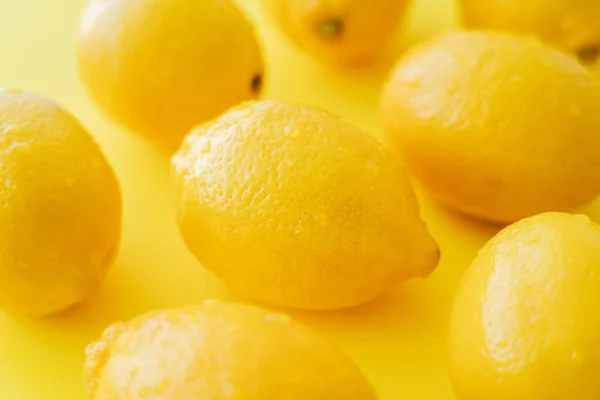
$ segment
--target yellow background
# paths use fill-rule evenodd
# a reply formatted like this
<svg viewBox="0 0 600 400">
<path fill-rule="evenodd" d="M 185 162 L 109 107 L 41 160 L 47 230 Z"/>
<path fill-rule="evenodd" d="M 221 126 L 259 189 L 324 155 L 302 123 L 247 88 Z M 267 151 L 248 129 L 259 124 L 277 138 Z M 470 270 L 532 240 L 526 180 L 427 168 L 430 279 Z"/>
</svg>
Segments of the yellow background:
<svg viewBox="0 0 600 400">
<path fill-rule="evenodd" d="M 0 400 L 81 400 L 85 398 L 80 378 L 84 349 L 108 324 L 156 308 L 198 303 L 207 298 L 240 298 L 199 265 L 187 252 L 177 230 L 166 158 L 141 140 L 103 119 L 90 103 L 79 82 L 74 59 L 75 32 L 85 0 L 0 0 L 0 86 L 16 87 L 41 94 L 57 100 L 77 115 L 98 139 L 114 166 L 122 184 L 125 206 L 124 233 L 121 252 L 106 284 L 91 300 L 61 315 L 40 320 L 26 320 L 0 314 Z M 318 329 L 342 347 L 362 368 L 376 387 L 382 400 L 454 400 L 447 372 L 445 337 L 451 300 L 460 276 L 482 244 L 495 233 L 496 228 L 471 221 L 442 209 L 422 198 L 423 214 L 442 250 L 442 260 L 436 272 L 426 281 L 414 281 L 371 304 L 353 310 L 331 313 L 294 313 L 298 319 Z M 266 96 L 322 106 L 346 117 L 381 138 L 375 112 L 379 89 L 392 61 L 403 48 L 441 30 L 455 26 L 456 16 L 451 0 L 417 0 L 393 51 L 370 70 L 342 72 L 320 64 L 301 54 L 264 22 L 255 0 L 239 0 L 260 27 L 269 64 Z"/>
</svg>

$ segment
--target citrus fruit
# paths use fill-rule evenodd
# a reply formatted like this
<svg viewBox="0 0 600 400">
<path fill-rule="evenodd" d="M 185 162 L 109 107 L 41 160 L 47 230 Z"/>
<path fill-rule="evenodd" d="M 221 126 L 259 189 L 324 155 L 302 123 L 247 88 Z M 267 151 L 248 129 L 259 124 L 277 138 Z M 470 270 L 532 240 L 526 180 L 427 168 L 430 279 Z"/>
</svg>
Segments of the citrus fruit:
<svg viewBox="0 0 600 400">
<path fill-rule="evenodd" d="M 243 103 L 217 119 L 194 130 L 172 160 L 181 201 L 179 225 L 188 247 L 206 267 L 232 286 L 250 295 L 276 305 L 306 309 L 333 309 L 353 306 L 373 299 L 393 283 L 415 276 L 427 276 L 436 266 L 439 256 L 438 248 L 421 219 L 412 186 L 402 167 L 385 147 L 360 129 L 324 111 L 276 101 Z"/>
<path fill-rule="evenodd" d="M 466 25 L 472 27 L 507 30 L 535 35 L 556 45 L 568 51 L 579 54 L 584 60 L 594 60 L 600 52 L 600 2 L 596 0 L 544 0 L 522 1 L 490 0 L 483 1 L 477 0 L 461 0 L 460 4 Z"/>
<path fill-rule="evenodd" d="M 50 100 L 15 90 L 1 90 L 0 95 L 0 230 L 0 309 L 8 313 L 35 316 L 57 312 L 83 300 L 96 291 L 114 257 L 119 243 L 121 226 L 121 198 L 119 185 L 114 173 L 91 136 L 72 115 Z"/>
<path fill-rule="evenodd" d="M 308 53 L 340 65 L 355 66 L 367 64 L 373 61 L 390 41 L 408 6 L 409 0 L 317 0 L 313 1 L 297 0 L 263 0 L 264 8 L 285 34 L 301 49 Z"/>
<path fill-rule="evenodd" d="M 600 83 L 576 59 L 553 48 L 537 39 L 505 33 L 479 32 L 455 32 L 443 35 L 416 47 L 399 62 L 384 89 L 381 102 L 381 115 L 389 141 L 402 157 L 408 169 L 425 190 L 444 205 L 467 214 L 484 219 L 504 223 L 547 211 L 571 211 L 591 201 L 600 191 L 600 112 Z"/>
<path fill-rule="evenodd" d="M 449 337 L 451 374 L 458 400 L 562 400 L 566 399 L 591 400 L 600 398 L 600 389 L 597 379 L 600 368 L 600 342 L 598 338 L 600 330 L 600 226 L 592 222 L 586 216 L 560 213 L 546 213 L 525 219 L 506 228 L 484 246 L 462 279 L 453 307 Z"/>
<path fill-rule="evenodd" d="M 268 399 L 313 400 L 376 400 L 376 394 L 358 368 L 337 349 L 286 315 L 246 305 L 211 301 L 201 306 L 155 311 L 106 329 L 100 340 L 88 347 L 85 371 L 85 380 L 89 400 L 127 400 L 150 399 L 172 400 L 195 399 L 228 400 L 263 400 Z"/>
<path fill-rule="evenodd" d="M 175 149 L 193 126 L 216 116 L 235 104 L 259 96 L 263 79 L 263 63 L 253 27 L 239 9 L 229 0 L 91 0 L 83 15 L 78 43 L 79 70 L 84 83 L 96 104 L 108 115 L 130 129 L 168 149 Z"/>
</svg>

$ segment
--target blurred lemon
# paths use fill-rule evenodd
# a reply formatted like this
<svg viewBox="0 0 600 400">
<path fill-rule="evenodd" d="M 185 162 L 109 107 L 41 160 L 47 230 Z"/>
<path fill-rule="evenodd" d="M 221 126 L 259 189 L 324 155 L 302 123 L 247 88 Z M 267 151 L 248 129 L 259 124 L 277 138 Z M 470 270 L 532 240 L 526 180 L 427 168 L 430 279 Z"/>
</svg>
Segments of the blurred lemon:
<svg viewBox="0 0 600 400">
<path fill-rule="evenodd" d="M 584 60 L 591 61 L 597 58 L 600 53 L 600 0 L 530 0 L 526 1 L 486 0 L 459 0 L 466 24 L 471 27 L 500 29 L 533 34 L 571 52 L 576 53 Z"/>
<path fill-rule="evenodd" d="M 113 118 L 132 130 L 169 148 L 176 148 L 184 136 L 195 125 L 216 116 L 231 106 L 259 95 L 263 79 L 263 63 L 253 28 L 239 9 L 229 0 L 91 0 L 84 13 L 79 36 L 78 53 L 80 72 L 88 91 L 97 105 Z"/>
<path fill-rule="evenodd" d="M 417 276 L 427 276 L 436 266 L 439 256 L 438 248 L 421 219 L 412 186 L 401 166 L 386 148 L 360 129 L 324 111 L 272 101 L 246 103 L 225 114 L 217 120 L 199 127 L 186 140 L 173 161 L 181 199 L 180 228 L 187 245 L 203 264 L 229 284 L 255 297 L 276 305 L 307 309 L 333 309 L 354 306 L 374 298 L 395 282 Z"/>
<path fill-rule="evenodd" d="M 186 399 L 245 400 L 285 399 L 290 400 L 375 400 L 376 396 L 372 388 L 358 368 L 337 349 L 285 315 L 242 304 L 212 302 L 203 306 L 156 311 L 108 328 L 101 339 L 88 347 L 85 374 L 89 400 L 132 400 L 143 399 L 180 400 Z"/>
<path fill-rule="evenodd" d="M 458 400 L 563 400 L 567 399 L 592 400 L 600 398 L 598 375 L 600 371 L 600 342 L 597 337 L 600 330 L 600 227 L 584 216 L 559 213 L 547 213 L 523 220 L 506 228 L 484 246 L 463 278 L 455 299 L 451 320 L 450 335 L 450 361 L 452 377 Z"/>
<path fill-rule="evenodd" d="M 86 298 L 96 290 L 102 281 L 118 247 L 121 227 L 121 196 L 118 182 L 111 168 L 93 139 L 74 117 L 51 101 L 15 90 L 2 90 L 0 94 L 0 218 L 0 308 L 5 312 L 35 316 L 60 311 Z"/>
<path fill-rule="evenodd" d="M 397 65 L 383 92 L 381 106 L 382 117 L 389 140 L 402 156 L 410 172 L 431 195 L 445 205 L 470 215 L 498 222 L 512 222 L 544 211 L 569 211 L 589 203 L 600 191 L 600 83 L 576 59 L 534 39 L 506 33 L 476 32 L 455 32 L 438 37 L 413 49 Z"/>
<path fill-rule="evenodd" d="M 298 0 L 263 0 L 264 8 L 273 18 L 276 23 L 298 47 L 307 52 L 338 64 L 353 66 L 371 63 L 390 41 L 408 6 L 409 0 L 316 0 L 312 1 Z"/>
</svg>

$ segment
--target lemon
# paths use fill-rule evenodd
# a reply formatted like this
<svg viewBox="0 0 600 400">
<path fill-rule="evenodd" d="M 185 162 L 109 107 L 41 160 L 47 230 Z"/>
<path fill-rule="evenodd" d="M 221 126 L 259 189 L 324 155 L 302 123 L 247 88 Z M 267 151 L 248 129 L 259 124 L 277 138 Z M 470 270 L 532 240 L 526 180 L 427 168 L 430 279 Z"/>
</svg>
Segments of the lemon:
<svg viewBox="0 0 600 400">
<path fill-rule="evenodd" d="M 408 6 L 409 0 L 316 0 L 312 1 L 298 0 L 263 0 L 264 9 L 281 29 L 299 48 L 312 55 L 340 65 L 357 66 L 371 63 L 383 50 L 390 41 Z"/>
<path fill-rule="evenodd" d="M 193 126 L 218 115 L 231 106 L 248 99 L 256 98 L 260 93 L 263 80 L 263 63 L 253 27 L 239 9 L 229 0 L 91 0 L 83 15 L 78 43 L 79 70 L 83 81 L 95 103 L 108 115 L 123 125 L 167 149 L 175 149 Z"/>
<path fill-rule="evenodd" d="M 121 198 L 119 185 L 114 173 L 99 148 L 88 133 L 73 116 L 50 100 L 15 90 L 1 90 L 0 95 L 0 220 L 0 309 L 9 313 L 36 316 L 57 312 L 83 300 L 95 292 L 102 281 L 118 247 L 121 227 Z"/>
<path fill-rule="evenodd" d="M 466 25 L 472 27 L 500 29 L 536 35 L 570 52 L 577 53 L 585 60 L 594 60 L 600 52 L 600 2 L 596 0 L 536 0 L 530 1 L 482 0 L 461 0 L 460 3 Z"/>
<path fill-rule="evenodd" d="M 156 311 L 108 328 L 100 340 L 88 347 L 85 371 L 85 379 L 89 400 L 127 400 L 150 399 L 173 400 L 195 399 L 228 400 L 260 400 L 275 399 L 298 400 L 375 400 L 376 396 L 371 386 L 356 366 L 336 348 L 284 314 L 275 313 L 248 305 L 210 301 L 200 306 Z"/>
<path fill-rule="evenodd" d="M 505 223 L 547 211 L 571 211 L 589 202 L 600 192 L 600 112 L 600 83 L 576 59 L 533 38 L 504 33 L 480 32 L 455 32 L 442 35 L 416 47 L 399 62 L 382 92 L 381 115 L 389 141 L 402 157 L 410 171 L 428 193 L 444 205 L 475 217 Z"/>
<path fill-rule="evenodd" d="M 248 102 L 193 131 L 173 159 L 173 163 L 181 201 L 179 225 L 188 247 L 204 265 L 230 285 L 250 295 L 276 305 L 307 309 L 335 309 L 353 306 L 373 299 L 393 283 L 416 276 L 427 276 L 436 266 L 439 256 L 438 248 L 421 219 L 413 189 L 402 167 L 385 147 L 360 129 L 324 111 L 273 101 Z"/>
<path fill-rule="evenodd" d="M 567 399 L 592 400 L 600 398 L 600 387 L 597 380 L 600 369 L 600 342 L 598 338 L 600 330 L 600 227 L 584 216 L 561 213 L 546 213 L 525 219 L 506 228 L 484 246 L 463 278 L 454 302 L 449 338 L 451 373 L 458 400 L 563 400 Z"/>
</svg>

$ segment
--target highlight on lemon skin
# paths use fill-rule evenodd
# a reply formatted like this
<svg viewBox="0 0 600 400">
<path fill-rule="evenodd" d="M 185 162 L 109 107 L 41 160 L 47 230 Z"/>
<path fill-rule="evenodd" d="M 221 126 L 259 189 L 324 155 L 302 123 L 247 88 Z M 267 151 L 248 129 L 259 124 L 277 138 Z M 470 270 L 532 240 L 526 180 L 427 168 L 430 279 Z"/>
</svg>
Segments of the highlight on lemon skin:
<svg viewBox="0 0 600 400">
<path fill-rule="evenodd" d="M 575 58 L 533 37 L 502 32 L 480 31 L 460 31 L 441 35 L 416 46 L 400 59 L 384 87 L 381 98 L 381 119 L 389 142 L 413 176 L 429 195 L 445 206 L 470 216 L 499 223 L 510 223 L 529 216 L 548 211 L 574 211 L 590 203 L 600 192 L 600 112 L 600 81 Z"/>
<path fill-rule="evenodd" d="M 466 26 L 482 29 L 499 29 L 534 35 L 575 55 L 586 64 L 592 64 L 596 62 L 600 53 L 600 3 L 596 0 L 544 0 L 522 1 L 488 0 L 484 1 L 476 0 L 460 0 L 459 4 Z"/>
<path fill-rule="evenodd" d="M 325 111 L 277 101 L 246 102 L 193 131 L 172 160 L 179 196 L 179 227 L 188 247 L 203 265 L 233 287 L 251 296 L 275 305 L 303 309 L 322 310 L 352 307 L 374 299 L 393 285 L 414 277 L 426 277 L 436 268 L 440 250 L 421 219 L 412 185 L 402 166 L 386 147 L 357 127 Z"/>
<path fill-rule="evenodd" d="M 30 316 L 38 316 L 56 313 L 88 298 L 99 288 L 114 258 L 120 241 L 122 204 L 119 184 L 111 167 L 89 133 L 71 114 L 50 100 L 17 90 L 0 90 L 0 238 L 0 309 L 7 313 Z"/>
<path fill-rule="evenodd" d="M 84 378 L 88 400 L 131 400 L 146 399 L 179 400 L 184 399 L 259 400 L 284 398 L 290 400 L 325 399 L 356 400 L 377 400 L 375 392 L 358 367 L 337 349 L 309 329 L 294 321 L 287 315 L 252 306 L 211 300 L 200 306 L 154 311 L 107 328 L 99 340 L 87 348 Z"/>
<path fill-rule="evenodd" d="M 374 62 L 391 42 L 408 8 L 409 0 L 320 0 L 309 2 L 302 0 L 262 0 L 263 10 L 270 16 L 272 20 L 298 48 L 315 57 L 337 65 L 353 67 L 366 65 Z"/>
<path fill-rule="evenodd" d="M 600 226 L 585 216 L 560 213 L 545 213 L 518 222 L 505 228 L 482 248 L 462 279 L 453 304 L 449 334 L 450 370 L 457 400 L 563 400 L 567 399 L 590 400 L 600 398 L 598 375 L 600 371 L 600 345 L 598 338 L 600 327 Z"/>
<path fill-rule="evenodd" d="M 80 76 L 92 100 L 104 113 L 125 127 L 167 150 L 174 151 L 192 127 L 216 116 L 237 103 L 260 97 L 265 79 L 262 56 L 253 25 L 231 0 L 204 0 L 200 1 L 178 0 L 90 0 L 83 14 L 78 39 L 77 53 Z"/>
</svg>

